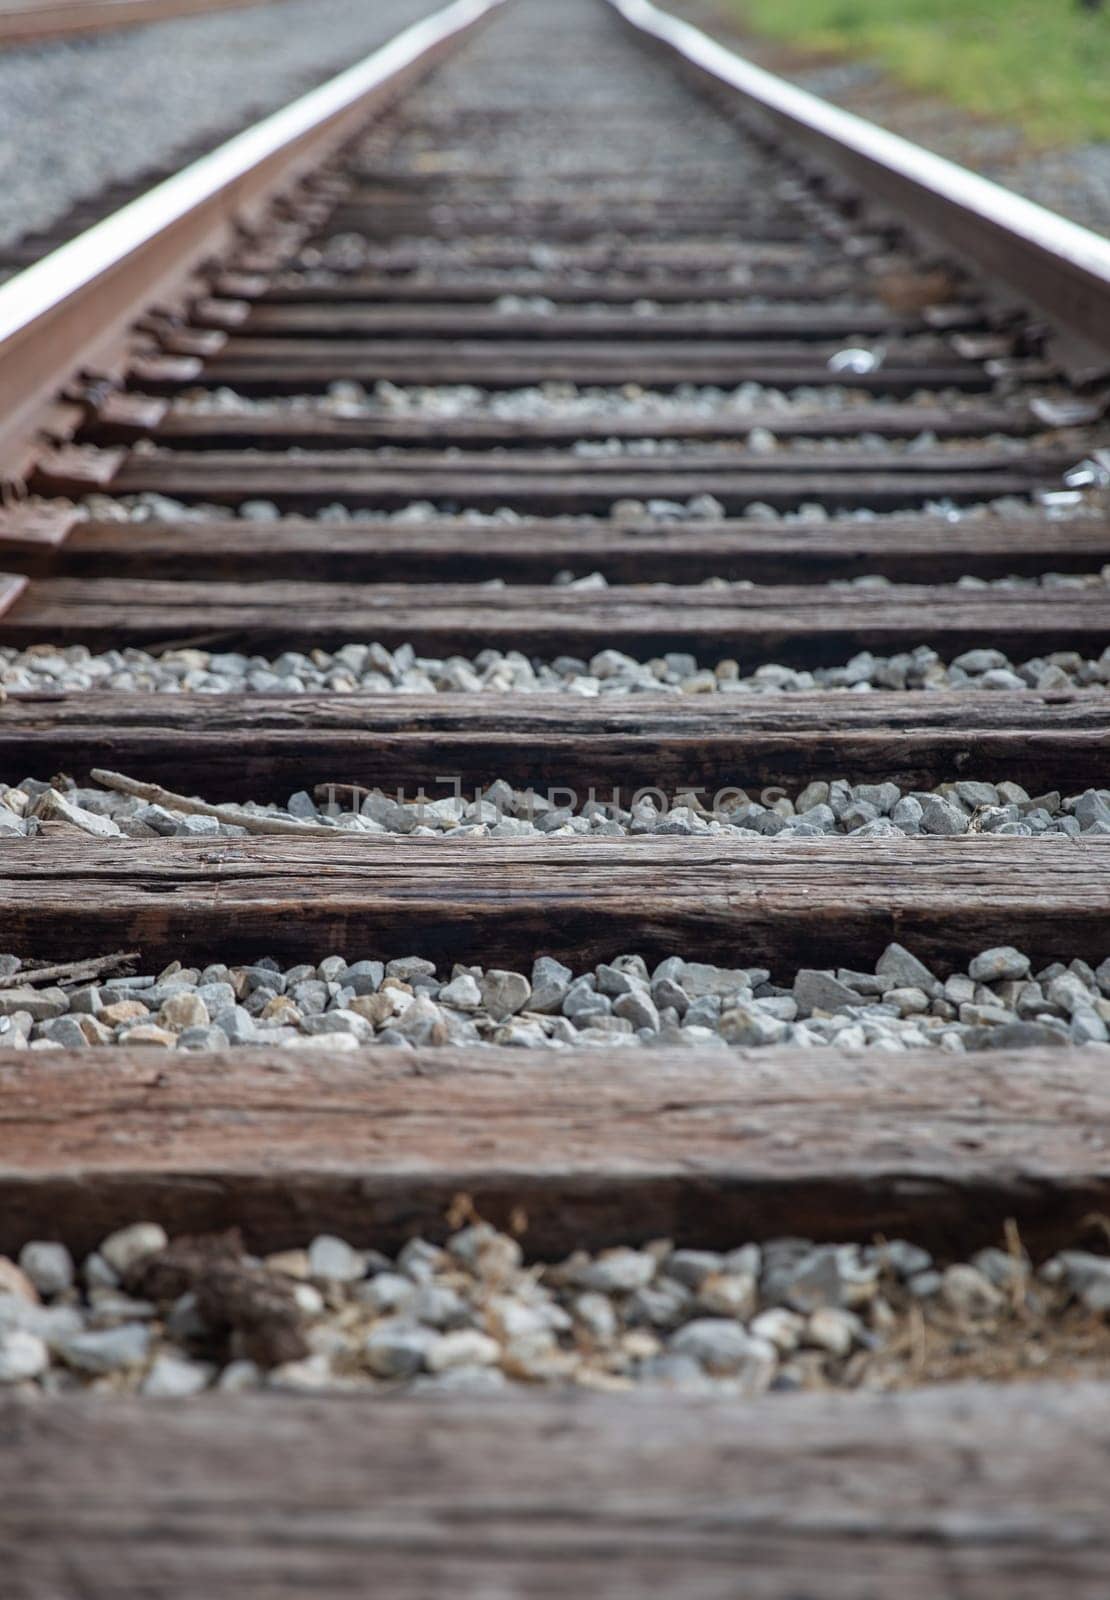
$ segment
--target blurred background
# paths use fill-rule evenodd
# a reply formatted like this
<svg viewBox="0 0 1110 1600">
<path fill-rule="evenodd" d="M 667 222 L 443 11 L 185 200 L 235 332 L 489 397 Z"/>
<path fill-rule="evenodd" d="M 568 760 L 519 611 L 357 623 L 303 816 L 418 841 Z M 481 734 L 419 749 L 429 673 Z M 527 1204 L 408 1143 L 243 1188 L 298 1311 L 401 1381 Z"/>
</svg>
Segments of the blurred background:
<svg viewBox="0 0 1110 1600">
<path fill-rule="evenodd" d="M 1110 232 L 1110 6 L 1103 0 L 669 0 L 671 8 L 756 60 L 821 95 L 932 148 L 1102 232 Z"/>
<path fill-rule="evenodd" d="M 442 0 L 0 0 L 0 281 L 235 132 L 363 56 L 404 25 L 441 8 Z M 814 92 L 1102 232 L 1110 234 L 1110 0 L 660 0 L 664 4 L 757 62 Z M 555 13 L 561 0 L 512 0 Z"/>
</svg>

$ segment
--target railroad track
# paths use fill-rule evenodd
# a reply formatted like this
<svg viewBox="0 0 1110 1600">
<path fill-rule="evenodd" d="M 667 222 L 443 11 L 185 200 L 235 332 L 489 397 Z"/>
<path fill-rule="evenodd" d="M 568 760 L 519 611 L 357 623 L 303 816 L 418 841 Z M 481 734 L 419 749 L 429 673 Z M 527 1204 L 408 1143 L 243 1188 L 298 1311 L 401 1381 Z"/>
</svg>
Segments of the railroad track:
<svg viewBox="0 0 1110 1600">
<path fill-rule="evenodd" d="M 128 27 L 260 3 L 260 0 L 31 0 L 30 4 L 15 0 L 6 0 L 0 7 L 0 49 L 106 32 Z"/>
<path fill-rule="evenodd" d="M 343 1593 L 372 1568 L 390 1593 L 545 1594 L 572 1576 L 629 1595 L 660 1581 L 675 1593 L 767 1595 L 1101 1595 L 1108 1556 L 1100 1487 L 1110 1416 L 1107 1298 L 1110 742 L 1108 440 L 1110 246 L 771 81 L 639 0 L 464 0 L 0 289 L 0 445 L 11 491 L 0 517 L 0 1243 L 1 1523 L 19 1598 L 60 1594 Z"/>
</svg>

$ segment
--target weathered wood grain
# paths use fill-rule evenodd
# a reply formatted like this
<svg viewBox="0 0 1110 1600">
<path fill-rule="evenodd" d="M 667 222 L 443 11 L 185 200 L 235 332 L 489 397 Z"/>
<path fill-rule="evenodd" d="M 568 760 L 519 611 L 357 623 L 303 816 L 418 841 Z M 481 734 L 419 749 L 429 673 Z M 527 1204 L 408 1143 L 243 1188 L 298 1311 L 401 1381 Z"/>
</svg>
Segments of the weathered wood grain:
<svg viewBox="0 0 1110 1600">
<path fill-rule="evenodd" d="M 6 948 L 52 961 L 83 958 L 103 948 L 139 947 L 149 965 L 184 958 L 255 958 L 266 953 L 300 961 L 337 951 L 351 958 L 416 953 L 438 960 L 514 965 L 546 951 L 588 965 L 628 950 L 765 964 L 788 981 L 797 965 L 863 965 L 896 938 L 947 972 L 983 947 L 1013 942 L 1037 960 L 1103 959 L 1110 936 L 1110 839 L 964 837 L 891 840 L 625 837 L 497 840 L 338 835 L 336 839 L 95 840 L 85 836 L 15 841 L 0 852 L 0 911 Z"/>
<path fill-rule="evenodd" d="M 461 1600 L 553 1600 L 570 1592 L 632 1600 L 654 1591 L 676 1600 L 849 1600 L 897 1594 L 904 1600 L 1063 1600 L 1103 1600 L 1109 1556 L 1103 1468 L 1110 1441 L 1110 1385 L 1087 1382 L 1002 1387 L 959 1385 L 893 1395 L 772 1396 L 750 1403 L 675 1395 L 606 1396 L 562 1393 L 391 1399 L 218 1395 L 174 1405 L 96 1396 L 34 1404 L 6 1399 L 0 1412 L 0 1533 L 7 1552 L 8 1600 L 51 1600 L 74 1592 L 89 1600 L 185 1600 L 200 1593 L 256 1600 L 364 1595 L 369 1584 L 392 1600 L 422 1600 L 449 1592 Z"/>
<path fill-rule="evenodd" d="M 561 215 L 534 209 L 530 215 L 518 213 L 516 205 L 430 208 L 400 204 L 393 208 L 339 204 L 327 219 L 327 233 L 357 232 L 371 241 L 391 242 L 397 235 L 418 236 L 425 241 L 488 236 L 489 232 L 511 229 L 529 234 L 529 244 L 590 243 L 617 233 L 631 239 L 691 241 L 690 237 L 770 244 L 805 242 L 814 230 L 806 221 L 767 212 L 753 216 L 697 204 L 679 204 L 653 206 L 648 213 L 638 207 L 611 207 L 604 217 L 565 211 Z"/>
<path fill-rule="evenodd" d="M 384 459 L 353 452 L 289 454 L 210 452 L 128 456 L 103 487 L 116 495 L 155 493 L 183 501 L 234 505 L 262 497 L 287 510 L 314 510 L 337 503 L 353 508 L 399 510 L 417 499 L 489 512 L 508 506 L 519 512 L 554 516 L 608 512 L 617 501 L 658 498 L 682 502 L 699 493 L 712 495 L 734 516 L 756 502 L 788 510 L 815 501 L 830 509 L 902 510 L 940 500 L 974 504 L 1009 495 L 1021 496 L 1058 484 L 1064 463 L 988 457 L 983 461 L 930 457 L 885 466 L 881 457 L 865 455 L 832 466 L 828 457 L 768 469 L 765 458 L 692 460 L 675 468 L 667 457 L 645 468 L 624 460 L 582 462 L 573 457 L 544 463 L 511 455 L 497 459 L 483 453 L 469 461 Z M 63 468 L 37 470 L 32 481 L 37 493 L 66 496 L 78 488 Z"/>
<path fill-rule="evenodd" d="M 458 180 L 460 155 L 458 137 L 460 128 L 471 130 L 482 126 L 483 111 L 460 105 L 441 107 L 438 116 L 428 104 L 409 108 L 421 133 L 434 135 L 434 147 L 449 153 L 444 164 L 417 169 L 398 152 L 400 159 L 379 159 L 378 153 L 365 148 L 353 148 L 344 162 L 343 194 L 349 182 L 401 195 L 453 192 Z M 738 145 L 736 155 L 726 163 L 693 162 L 676 157 L 672 165 L 645 150 L 635 172 L 607 163 L 602 155 L 575 168 L 574 178 L 584 206 L 592 203 L 597 190 L 614 187 L 624 193 L 633 185 L 637 195 L 663 185 L 668 192 L 693 192 L 742 198 L 746 192 L 742 167 L 744 157 Z M 467 192 L 477 196 L 487 189 L 497 194 L 507 189 L 511 198 L 521 191 L 544 198 L 552 192 L 545 174 L 528 174 L 491 156 L 488 163 L 466 172 Z M 613 107 L 612 124 L 619 119 Z"/>
<path fill-rule="evenodd" d="M 51 559 L 79 519 L 77 512 L 32 502 L 27 502 L 0 509 L 0 560 L 13 560 L 26 568 Z"/>
<path fill-rule="evenodd" d="M 0 643 L 81 642 L 102 647 L 236 640 L 256 650 L 331 647 L 354 640 L 412 644 L 425 653 L 474 653 L 490 646 L 515 647 L 546 658 L 564 653 L 587 657 L 609 646 L 645 658 L 667 649 L 688 649 L 711 664 L 724 656 L 751 668 L 772 659 L 800 666 L 840 664 L 861 648 L 885 653 L 929 643 L 946 658 L 987 644 L 1021 660 L 1046 651 L 1071 648 L 1096 657 L 1106 645 L 1109 609 L 1103 591 L 1016 590 L 970 591 L 954 586 L 902 586 L 897 589 L 825 591 L 815 605 L 813 589 L 800 586 L 735 587 L 729 590 L 655 585 L 589 591 L 520 585 L 497 590 L 461 584 L 369 584 L 178 582 L 105 577 L 98 579 L 34 579 L 0 619 Z"/>
<path fill-rule="evenodd" d="M 243 353 L 218 353 L 201 362 L 185 337 L 164 339 L 164 366 L 136 355 L 128 377 L 133 386 L 156 395 L 175 394 L 183 383 L 226 386 L 246 395 L 271 396 L 326 393 L 335 381 L 348 378 L 370 388 L 382 379 L 401 385 L 475 385 L 500 391 L 558 381 L 583 385 L 619 385 L 627 381 L 628 363 L 570 355 L 559 346 L 537 345 L 535 355 L 507 356 L 504 345 L 490 343 L 484 352 L 459 353 L 451 340 L 426 355 L 407 355 L 387 340 L 364 353 L 354 341 L 300 359 L 293 356 L 298 342 L 290 340 L 288 350 L 255 351 L 256 340 Z M 870 373 L 832 372 L 824 359 L 774 365 L 752 353 L 751 346 L 740 346 L 736 357 L 713 362 L 692 356 L 676 359 L 636 354 L 637 381 L 645 387 L 667 390 L 686 384 L 738 386 L 747 382 L 785 389 L 833 386 L 880 396 L 911 396 L 919 390 L 957 389 L 973 393 L 989 390 L 993 382 L 981 367 L 953 363 L 914 367 L 891 362 Z"/>
<path fill-rule="evenodd" d="M 754 264 L 767 268 L 793 268 L 800 276 L 831 267 L 844 267 L 843 248 L 829 240 L 781 243 L 703 238 L 696 240 L 616 239 L 554 245 L 548 259 L 553 269 L 606 273 L 689 272 L 711 273 Z M 426 241 L 407 239 L 385 242 L 367 251 L 367 261 L 352 276 L 369 269 L 389 274 L 442 264 L 442 250 Z M 468 240 L 467 267 L 478 269 L 535 268 L 534 242 L 512 237 Z"/>
<path fill-rule="evenodd" d="M 551 381 L 604 384 L 628 381 L 629 348 L 625 340 L 565 339 L 553 344 L 538 340 L 423 340 L 350 338 L 342 341 L 278 336 L 245 338 L 167 327 L 160 332 L 160 345 L 167 355 L 206 355 L 205 380 L 259 393 L 313 392 L 344 376 L 366 382 L 476 383 L 501 389 Z M 644 386 L 673 386 L 681 382 L 739 384 L 748 380 L 786 388 L 808 384 L 845 386 L 877 394 L 908 394 L 919 389 L 989 390 L 993 383 L 982 364 L 957 357 L 940 342 L 887 341 L 885 357 L 879 370 L 861 375 L 829 370 L 828 361 L 840 346 L 836 341 L 702 339 L 688 342 L 645 339 L 636 344 L 636 380 Z"/>
<path fill-rule="evenodd" d="M 732 182 L 702 181 L 684 187 L 667 183 L 663 174 L 647 184 L 638 173 L 636 194 L 611 194 L 605 199 L 567 187 L 533 184 L 522 187 L 476 190 L 457 181 L 432 195 L 416 194 L 393 184 L 350 174 L 334 196 L 338 208 L 388 217 L 392 225 L 390 231 L 409 236 L 411 225 L 424 219 L 479 224 L 479 236 L 487 238 L 490 224 L 501 229 L 516 218 L 531 222 L 551 216 L 570 222 L 604 222 L 622 213 L 645 220 L 638 208 L 641 199 L 653 198 L 664 217 L 707 216 L 742 227 L 746 219 L 757 218 L 796 227 L 807 220 L 796 206 L 744 183 L 738 170 Z M 812 227 L 809 232 L 820 234 L 826 230 Z"/>
<path fill-rule="evenodd" d="M 627 382 L 630 350 L 627 341 L 585 337 L 560 339 L 553 351 L 545 341 L 527 337 L 490 342 L 481 338 L 443 341 L 434 338 L 386 339 L 348 337 L 341 340 L 281 335 L 247 337 L 237 332 L 229 335 L 158 322 L 161 345 L 168 354 L 213 354 L 213 366 L 223 361 L 245 360 L 297 367 L 331 359 L 338 373 L 353 361 L 436 361 L 448 354 L 455 360 L 520 362 L 524 366 L 579 362 L 618 371 Z M 749 339 L 708 339 L 684 343 L 648 336 L 637 340 L 635 359 L 638 374 L 645 364 L 669 364 L 726 372 L 738 361 L 788 369 L 810 363 L 824 367 L 827 376 L 843 383 L 849 374 L 828 371 L 827 361 L 841 351 L 842 340 L 815 341 L 785 338 Z M 985 388 L 993 386 L 982 363 L 956 355 L 945 340 L 934 336 L 884 340 L 883 370 L 919 374 L 921 387 L 930 386 L 933 371 L 949 370 Z"/>
<path fill-rule="evenodd" d="M 770 480 L 787 471 L 820 482 L 854 474 L 874 478 L 917 476 L 977 479 L 995 473 L 1006 483 L 1019 478 L 1031 483 L 1058 477 L 1075 464 L 1075 446 L 1023 446 L 1019 453 L 1004 445 L 962 443 L 958 448 L 940 447 L 895 454 L 863 445 L 835 453 L 798 447 L 771 467 L 766 455 L 727 441 L 723 444 L 701 443 L 662 455 L 642 457 L 583 456 L 567 451 L 528 449 L 492 454 L 434 447 L 377 452 L 351 449 L 267 453 L 259 462 L 257 450 L 207 451 L 175 450 L 127 456 L 111 484 L 129 489 L 146 475 L 165 468 L 182 474 L 205 471 L 228 474 L 257 470 L 283 474 L 292 466 L 304 472 L 343 472 L 456 476 L 569 479 L 642 477 L 665 482 L 744 474 Z"/>
<path fill-rule="evenodd" d="M 254 305 L 244 317 L 225 318 L 217 304 L 200 304 L 191 317 L 196 326 L 233 327 L 238 337 L 297 335 L 303 337 L 345 339 L 352 337 L 486 339 L 533 338 L 550 341 L 585 338 L 642 340 L 645 333 L 645 315 L 637 311 L 620 309 L 546 312 L 501 310 L 495 307 L 455 307 L 430 304 L 382 307 L 334 302 L 324 305 Z M 883 306 L 855 304 L 845 308 L 826 306 L 777 307 L 772 309 L 660 308 L 651 313 L 650 340 L 719 338 L 738 339 L 826 339 L 856 335 L 880 337 L 925 331 L 927 325 L 918 317 L 899 315 Z"/>
<path fill-rule="evenodd" d="M 102 443 L 150 436 L 156 443 L 197 448 L 283 448 L 370 447 L 377 445 L 486 447 L 572 444 L 579 440 L 659 438 L 689 440 L 745 439 L 754 428 L 767 428 L 783 439 L 850 438 L 863 433 L 906 439 L 928 431 L 940 438 L 971 438 L 990 433 L 1027 434 L 1041 426 L 1024 407 L 984 404 L 973 409 L 875 403 L 837 411 L 789 412 L 722 409 L 714 415 L 637 417 L 607 415 L 536 418 L 503 418 L 492 415 L 450 417 L 390 415 L 336 416 L 323 412 L 202 412 L 135 395 L 118 393 L 104 399 L 82 436 Z M 139 402 L 146 414 L 127 414 L 126 402 Z"/>
<path fill-rule="evenodd" d="M 712 698 L 644 696 L 591 699 L 565 696 L 339 694 L 278 696 L 127 694 L 99 692 L 13 694 L 0 707 L 0 783 L 62 771 L 80 779 L 102 762 L 147 780 L 185 788 L 218 800 L 284 800 L 295 788 L 337 782 L 440 795 L 449 791 L 435 779 L 456 774 L 470 792 L 500 776 L 520 786 L 574 785 L 583 796 L 594 785 L 602 798 L 619 786 L 629 795 L 650 782 L 672 795 L 700 785 L 711 795 L 726 784 L 802 786 L 812 778 L 846 777 L 924 788 L 959 778 L 1021 781 L 1032 794 L 1110 784 L 1110 702 L 1104 694 L 977 691 L 775 696 L 740 694 Z"/>
<path fill-rule="evenodd" d="M 561 571 L 602 572 L 612 584 L 693 583 L 712 577 L 796 586 L 878 574 L 899 582 L 937 584 L 972 575 L 986 578 L 1059 572 L 1096 573 L 1110 558 L 1110 526 L 1092 518 L 1069 522 L 1030 517 L 948 524 L 931 517 L 898 516 L 874 523 L 798 522 L 756 525 L 747 521 L 644 525 L 538 519 L 480 530 L 446 517 L 419 524 L 327 524 L 291 516 L 263 524 L 232 518 L 183 522 L 103 523 L 60 519 L 59 538 L 46 543 L 8 535 L 0 522 L 0 552 L 5 563 L 37 576 L 195 579 L 199 568 L 207 580 L 371 583 L 385 571 L 393 583 L 476 582 L 499 578 L 511 583 L 549 582 Z"/>
<path fill-rule="evenodd" d="M 81 471 L 80 483 L 110 484 L 116 492 L 143 492 L 158 472 L 183 478 L 208 471 L 219 481 L 253 473 L 273 475 L 280 486 L 292 470 L 308 474 L 344 474 L 359 482 L 374 474 L 389 479 L 395 475 L 515 480 L 544 479 L 577 481 L 598 478 L 661 480 L 662 486 L 692 477 L 711 480 L 745 476 L 772 483 L 786 472 L 818 482 L 858 475 L 878 480 L 920 476 L 976 480 L 995 473 L 1004 484 L 1020 479 L 1029 484 L 1059 478 L 1075 461 L 1075 446 L 1038 445 L 1017 452 L 1005 446 L 970 442 L 895 455 L 864 445 L 830 453 L 799 447 L 772 464 L 764 454 L 732 441 L 698 442 L 659 456 L 581 456 L 566 450 L 530 448 L 495 452 L 459 452 L 448 435 L 442 449 L 434 436 L 427 447 L 379 451 L 348 447 L 287 452 L 277 448 L 260 456 L 258 445 L 266 443 L 265 429 L 243 450 L 169 448 L 157 454 L 83 449 L 78 456 L 64 449 L 46 455 L 35 482 L 67 488 L 66 467 Z M 241 430 L 245 419 L 232 419 Z"/>
<path fill-rule="evenodd" d="M 28 580 L 19 574 L 0 573 L 0 619 L 19 601 L 28 588 Z"/>
<path fill-rule="evenodd" d="M 184 1233 L 239 1225 L 257 1250 L 283 1248 L 330 1230 L 362 1245 L 393 1250 L 414 1234 L 443 1238 L 453 1198 L 467 1192 L 483 1215 L 503 1226 L 523 1212 L 528 1254 L 551 1259 L 571 1249 L 668 1237 L 709 1248 L 789 1234 L 825 1239 L 909 1236 L 958 1253 L 997 1240 L 1006 1217 L 1015 1217 L 1030 1248 L 1045 1252 L 1071 1242 L 1083 1217 L 1110 1204 L 1110 1079 L 1102 1053 L 1078 1050 L 990 1052 L 958 1059 L 933 1050 L 847 1056 L 833 1050 L 780 1051 L 424 1049 L 340 1054 L 321 1040 L 318 1052 L 247 1048 L 185 1056 L 134 1048 L 46 1054 L 0 1051 L 0 1250 L 13 1252 L 29 1237 L 59 1237 L 84 1252 L 112 1229 L 142 1216 Z"/>
<path fill-rule="evenodd" d="M 858 275 L 841 266 L 817 266 L 803 274 L 791 274 L 781 265 L 769 269 L 754 267 L 743 278 L 715 272 L 644 276 L 610 272 L 587 278 L 535 269 L 525 281 L 516 273 L 480 270 L 462 275 L 457 268 L 396 275 L 367 272 L 336 273 L 330 280 L 317 281 L 296 272 L 278 273 L 272 278 L 251 280 L 242 274 L 220 274 L 213 281 L 213 292 L 222 296 L 250 299 L 260 305 L 354 303 L 432 303 L 477 304 L 494 302 L 504 295 L 532 294 L 564 304 L 594 303 L 623 304 L 648 297 L 663 304 L 727 301 L 754 294 L 762 300 L 813 303 L 860 293 Z"/>
</svg>

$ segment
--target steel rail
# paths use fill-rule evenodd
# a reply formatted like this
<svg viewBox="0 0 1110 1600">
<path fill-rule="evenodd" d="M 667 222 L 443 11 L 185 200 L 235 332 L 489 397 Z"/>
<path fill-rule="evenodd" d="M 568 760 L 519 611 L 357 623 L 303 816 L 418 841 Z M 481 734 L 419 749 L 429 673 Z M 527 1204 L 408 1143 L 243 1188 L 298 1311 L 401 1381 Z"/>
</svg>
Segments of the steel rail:
<svg viewBox="0 0 1110 1600">
<path fill-rule="evenodd" d="M 750 118 L 805 151 L 823 169 L 849 179 L 865 196 L 891 210 L 905 229 L 943 247 L 949 254 L 1006 287 L 1016 299 L 1034 310 L 1055 329 L 1057 356 L 1075 379 L 1092 378 L 1110 372 L 1110 240 L 860 117 L 835 106 L 761 68 L 647 0 L 607 0 L 635 31 L 660 43 L 703 76 L 738 93 Z"/>
<path fill-rule="evenodd" d="M 19 477 L 28 446 L 62 387 L 80 367 L 111 370 L 122 358 L 128 330 L 138 314 L 154 301 L 166 302 L 182 290 L 199 264 L 233 238 L 237 230 L 257 224 L 275 195 L 321 163 L 373 110 L 389 102 L 431 67 L 443 51 L 505 0 L 457 0 L 408 28 L 360 62 L 235 137 L 0 286 L 0 477 Z"/>
<path fill-rule="evenodd" d="M 39 0 L 29 4 L 0 5 L 0 50 L 62 38 L 113 31 L 168 20 L 254 6 L 271 0 Z"/>
</svg>

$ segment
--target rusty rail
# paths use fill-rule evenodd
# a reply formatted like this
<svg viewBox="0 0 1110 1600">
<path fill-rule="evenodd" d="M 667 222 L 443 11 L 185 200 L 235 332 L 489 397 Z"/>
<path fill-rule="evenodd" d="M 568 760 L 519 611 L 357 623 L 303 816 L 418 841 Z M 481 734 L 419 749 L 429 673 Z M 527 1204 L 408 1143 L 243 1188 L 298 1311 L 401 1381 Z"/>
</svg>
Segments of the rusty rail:
<svg viewBox="0 0 1110 1600">
<path fill-rule="evenodd" d="M 46 2 L 0 6 L 0 49 L 70 37 L 105 32 L 183 17 L 256 6 L 269 0 L 59 0 L 55 3 Z"/>
</svg>

